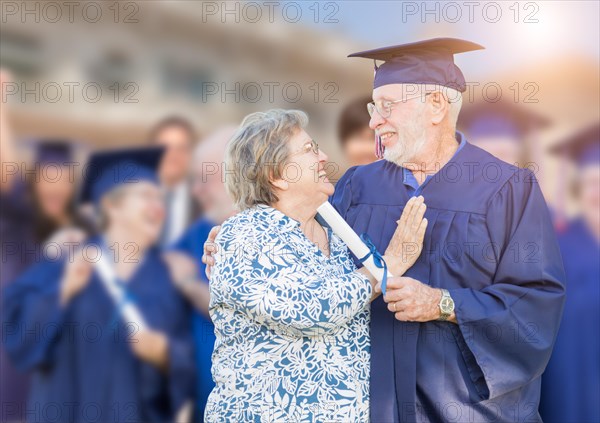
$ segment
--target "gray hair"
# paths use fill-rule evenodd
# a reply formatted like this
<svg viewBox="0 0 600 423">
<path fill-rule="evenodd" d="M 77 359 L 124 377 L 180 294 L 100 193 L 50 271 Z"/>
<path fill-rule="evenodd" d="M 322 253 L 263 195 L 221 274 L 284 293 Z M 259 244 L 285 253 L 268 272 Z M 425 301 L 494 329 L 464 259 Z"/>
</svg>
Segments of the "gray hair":
<svg viewBox="0 0 600 423">
<path fill-rule="evenodd" d="M 106 203 L 115 203 L 119 202 L 126 193 L 126 189 L 127 185 L 119 185 L 104 195 L 98 207 L 95 212 L 97 222 L 97 226 L 101 231 L 105 231 L 109 225 L 109 221 L 108 214 L 106 210 Z"/>
<path fill-rule="evenodd" d="M 448 96 L 450 107 L 449 113 L 450 121 L 454 128 L 456 128 L 458 117 L 462 106 L 463 100 L 462 94 L 460 91 L 450 88 L 446 88 L 446 92 Z"/>
<path fill-rule="evenodd" d="M 278 199 L 271 181 L 282 177 L 284 168 L 289 156 L 288 142 L 296 133 L 308 125 L 308 117 L 303 111 L 295 110 L 272 109 L 265 112 L 256 112 L 245 117 L 240 127 L 229 143 L 225 156 L 225 187 L 237 207 L 241 211 L 259 204 L 273 205 Z"/>
</svg>

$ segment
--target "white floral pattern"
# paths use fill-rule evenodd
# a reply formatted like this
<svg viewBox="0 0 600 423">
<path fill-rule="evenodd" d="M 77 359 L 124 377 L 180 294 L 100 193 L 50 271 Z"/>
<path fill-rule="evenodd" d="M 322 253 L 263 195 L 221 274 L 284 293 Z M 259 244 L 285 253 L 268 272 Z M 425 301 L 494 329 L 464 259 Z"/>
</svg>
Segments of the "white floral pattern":
<svg viewBox="0 0 600 423">
<path fill-rule="evenodd" d="M 219 247 L 210 284 L 210 314 L 215 326 L 216 341 L 212 359 L 212 373 L 216 386 L 209 396 L 204 419 L 209 422 L 367 422 L 369 414 L 369 381 L 370 347 L 369 328 L 371 287 L 367 278 L 356 271 L 345 244 L 329 230 L 330 257 L 325 256 L 301 231 L 299 223 L 273 208 L 261 205 L 241 212 L 224 223 L 216 241 Z"/>
</svg>

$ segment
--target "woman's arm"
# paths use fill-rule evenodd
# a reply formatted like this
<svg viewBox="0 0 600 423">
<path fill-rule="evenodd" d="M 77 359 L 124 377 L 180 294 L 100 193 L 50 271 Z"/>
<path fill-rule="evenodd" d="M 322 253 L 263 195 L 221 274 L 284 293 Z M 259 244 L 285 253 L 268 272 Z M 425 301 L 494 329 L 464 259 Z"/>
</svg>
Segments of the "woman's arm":
<svg viewBox="0 0 600 423">
<path fill-rule="evenodd" d="M 363 267 L 363 268 L 356 270 L 360 273 L 367 278 L 368 278 L 372 288 L 372 293 L 371 297 L 370 302 L 374 301 L 381 293 L 381 287 L 379 282 L 374 278 L 370 272 Z"/>
<path fill-rule="evenodd" d="M 322 276 L 315 275 L 297 255 L 287 248 L 285 239 L 269 243 L 262 243 L 256 238 L 239 236 L 239 230 L 236 235 L 225 242 L 219 242 L 219 257 L 213 271 L 211 282 L 211 306 L 222 303 L 244 314 L 254 321 L 265 325 L 278 332 L 293 336 L 318 336 L 333 331 L 346 324 L 367 307 L 372 298 L 376 281 L 362 271 Z M 237 231 L 234 227 L 229 232 Z"/>
</svg>

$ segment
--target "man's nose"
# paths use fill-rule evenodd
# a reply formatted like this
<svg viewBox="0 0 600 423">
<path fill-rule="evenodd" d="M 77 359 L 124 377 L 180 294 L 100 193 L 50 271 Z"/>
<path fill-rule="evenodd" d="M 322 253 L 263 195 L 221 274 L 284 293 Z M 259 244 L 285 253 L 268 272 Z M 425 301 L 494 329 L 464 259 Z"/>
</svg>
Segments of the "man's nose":
<svg viewBox="0 0 600 423">
<path fill-rule="evenodd" d="M 377 110 L 376 109 L 373 113 L 369 122 L 369 126 L 372 130 L 376 130 L 379 126 L 383 124 L 385 120 L 381 116 Z"/>
</svg>

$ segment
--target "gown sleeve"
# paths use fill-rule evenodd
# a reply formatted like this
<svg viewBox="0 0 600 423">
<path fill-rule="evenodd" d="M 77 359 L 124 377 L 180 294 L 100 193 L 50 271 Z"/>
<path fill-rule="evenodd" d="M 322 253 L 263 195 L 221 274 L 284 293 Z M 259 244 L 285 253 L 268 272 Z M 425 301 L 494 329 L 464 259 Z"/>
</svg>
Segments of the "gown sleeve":
<svg viewBox="0 0 600 423">
<path fill-rule="evenodd" d="M 460 331 L 483 373 L 489 391 L 486 399 L 491 399 L 519 388 L 541 375 L 550 357 L 560 322 L 565 298 L 565 276 L 561 257 L 549 213 L 537 181 L 529 170 L 521 170 L 491 198 L 487 208 L 486 223 L 492 244 L 496 271 L 491 284 L 480 290 L 462 288 L 449 290 L 455 304 L 455 311 Z"/>
<path fill-rule="evenodd" d="M 243 313 L 251 319 L 276 331 L 291 336 L 319 336 L 333 331 L 346 324 L 369 305 L 372 289 L 368 278 L 356 271 L 346 274 L 322 277 L 302 269 L 303 264 L 300 258 L 283 250 L 283 241 L 273 244 L 260 245 L 255 241 L 250 241 L 248 237 L 244 243 L 244 238 L 236 238 L 220 248 L 224 257 L 217 262 L 211 283 L 211 308 L 214 289 L 223 291 L 217 296 L 229 306 Z"/>
<path fill-rule="evenodd" d="M 357 168 L 358 167 L 352 167 L 340 178 L 335 187 L 335 191 L 330 200 L 330 202 L 342 217 L 345 219 L 348 211 L 352 203 L 353 196 L 351 182 L 352 177 Z"/>
<path fill-rule="evenodd" d="M 64 323 L 65 310 L 60 304 L 60 283 L 63 267 L 63 263 L 53 262 L 41 262 L 31 267 L 5 289 L 2 304 L 2 315 L 4 336 L 4 345 L 9 356 L 18 370 L 25 371 L 41 366 L 50 366 L 53 361 L 53 348 L 56 344 L 61 334 Z"/>
<path fill-rule="evenodd" d="M 173 330 L 168 333 L 168 349 L 169 359 L 168 370 L 169 390 L 170 400 L 173 408 L 172 412 L 176 414 L 187 401 L 194 398 L 195 377 L 196 373 L 195 369 L 194 352 L 191 323 L 192 322 L 191 311 L 182 298 L 179 310 L 181 310 L 178 323 Z"/>
</svg>

